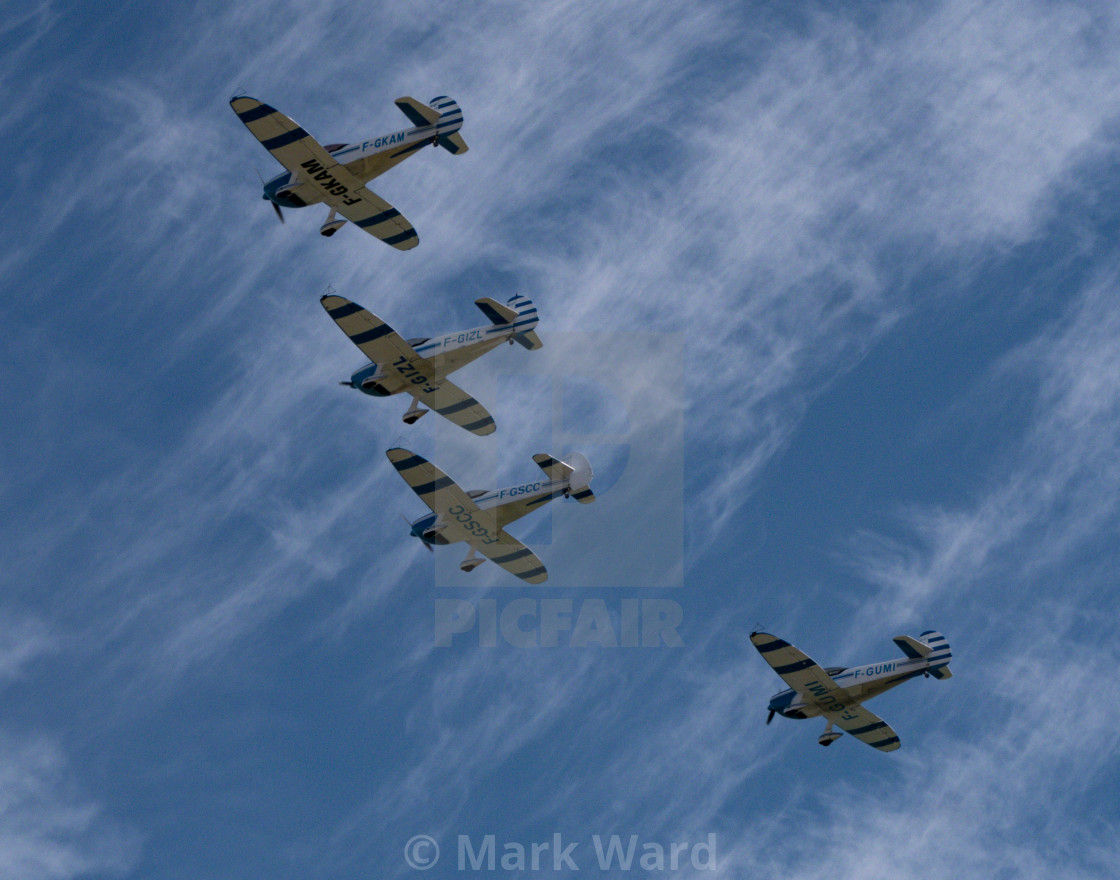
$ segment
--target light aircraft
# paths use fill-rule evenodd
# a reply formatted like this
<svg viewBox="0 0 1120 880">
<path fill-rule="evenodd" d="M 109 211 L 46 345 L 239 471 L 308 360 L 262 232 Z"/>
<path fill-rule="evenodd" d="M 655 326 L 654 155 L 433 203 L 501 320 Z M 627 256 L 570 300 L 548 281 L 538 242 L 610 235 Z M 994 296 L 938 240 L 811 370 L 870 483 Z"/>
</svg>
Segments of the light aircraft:
<svg viewBox="0 0 1120 880">
<path fill-rule="evenodd" d="M 516 294 L 504 305 L 488 297 L 477 299 L 475 303 L 492 324 L 430 338 L 422 337 L 405 340 L 380 318 L 355 303 L 334 294 L 321 296 L 321 304 L 342 330 L 369 359 L 370 363 L 356 371 L 348 382 L 340 382 L 379 398 L 405 392 L 413 398 L 410 408 L 402 417 L 405 423 L 412 424 L 429 410 L 420 408 L 421 401 L 450 421 L 478 435 L 487 435 L 495 430 L 494 420 L 480 403 L 444 377 L 506 342 L 517 342 L 531 351 L 540 348 L 543 344 L 534 331 L 538 321 L 537 310 L 529 298 Z"/>
<path fill-rule="evenodd" d="M 504 530 L 506 526 L 558 496 L 570 497 L 584 504 L 593 502 L 595 497 L 589 485 L 594 473 L 583 454 L 572 453 L 567 463 L 544 453 L 532 457 L 547 478 L 496 491 L 478 490 L 466 492 L 437 467 L 408 449 L 392 448 L 385 453 L 401 476 L 432 512 L 409 523 L 411 534 L 420 539 L 431 552 L 432 545 L 444 545 L 466 541 L 471 549 L 459 567 L 467 573 L 486 561 L 475 555 L 476 551 L 526 582 L 537 585 L 547 579 L 546 568 L 534 552 Z"/>
<path fill-rule="evenodd" d="M 297 208 L 325 201 L 331 210 L 319 233 L 329 238 L 349 219 L 357 226 L 397 249 L 406 250 L 418 245 L 418 235 L 410 223 L 393 207 L 363 185 L 403 161 L 427 144 L 438 145 L 457 155 L 469 149 L 459 133 L 463 116 L 458 104 L 446 96 L 437 97 L 426 105 L 411 97 L 401 97 L 395 102 L 413 124 L 412 128 L 351 144 L 321 145 L 294 121 L 267 104 L 247 96 L 235 96 L 229 104 L 249 130 L 287 171 L 263 184 L 263 198 L 270 201 L 282 222 L 282 207 Z"/>
<path fill-rule="evenodd" d="M 801 651 L 787 642 L 768 633 L 752 632 L 749 638 L 763 657 L 791 688 L 770 698 L 767 725 L 776 713 L 795 720 L 824 715 L 828 724 L 818 740 L 821 746 L 828 746 L 843 734 L 831 729 L 835 725 L 860 740 L 882 751 L 892 751 L 900 747 L 899 737 L 887 723 L 860 704 L 919 674 L 947 680 L 952 674 L 948 667 L 951 657 L 949 644 L 941 634 L 934 631 L 926 631 L 916 640 L 909 636 L 896 636 L 893 640 L 906 657 L 853 668 L 837 667 L 822 668 Z"/>
</svg>

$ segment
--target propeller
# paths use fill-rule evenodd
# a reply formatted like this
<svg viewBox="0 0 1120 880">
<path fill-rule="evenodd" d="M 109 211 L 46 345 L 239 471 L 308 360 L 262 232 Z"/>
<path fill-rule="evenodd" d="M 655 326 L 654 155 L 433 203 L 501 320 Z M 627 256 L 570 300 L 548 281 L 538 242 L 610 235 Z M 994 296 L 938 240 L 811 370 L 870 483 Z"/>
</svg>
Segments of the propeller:
<svg viewBox="0 0 1120 880">
<path fill-rule="evenodd" d="M 285 218 L 279 205 L 266 195 L 264 197 L 270 202 L 278 218 L 282 224 L 285 223 Z M 265 182 L 261 174 L 258 169 L 255 169 L 262 186 L 262 190 L 265 186 Z"/>
<path fill-rule="evenodd" d="M 775 710 L 770 710 L 767 719 L 766 724 L 769 725 L 773 719 L 776 713 Z"/>
<path fill-rule="evenodd" d="M 420 536 L 415 536 L 421 540 L 423 545 L 429 553 L 434 553 L 432 546 L 428 542 L 423 540 Z M 403 514 L 399 514 L 402 520 L 409 526 L 411 531 L 412 523 Z"/>
</svg>

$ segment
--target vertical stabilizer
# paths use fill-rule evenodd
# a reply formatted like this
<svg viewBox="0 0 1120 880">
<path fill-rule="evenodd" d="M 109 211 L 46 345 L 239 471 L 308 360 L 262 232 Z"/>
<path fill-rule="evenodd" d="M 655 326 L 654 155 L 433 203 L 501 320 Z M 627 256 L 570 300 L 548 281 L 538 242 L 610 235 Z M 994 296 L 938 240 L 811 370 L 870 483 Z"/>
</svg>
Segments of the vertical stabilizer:
<svg viewBox="0 0 1120 880">
<path fill-rule="evenodd" d="M 466 143 L 458 132 L 462 125 L 463 119 L 462 111 L 457 102 L 446 96 L 440 96 L 429 101 L 429 106 L 439 113 L 436 124 L 437 128 L 437 144 L 452 153 L 458 155 L 464 153 L 469 149 Z"/>
<path fill-rule="evenodd" d="M 926 658 L 929 665 L 927 671 L 936 678 L 941 679 L 951 678 L 952 674 L 948 667 L 951 660 L 951 653 L 949 644 L 943 635 L 935 631 L 925 631 L 919 638 L 919 642 L 931 649 Z"/>
</svg>

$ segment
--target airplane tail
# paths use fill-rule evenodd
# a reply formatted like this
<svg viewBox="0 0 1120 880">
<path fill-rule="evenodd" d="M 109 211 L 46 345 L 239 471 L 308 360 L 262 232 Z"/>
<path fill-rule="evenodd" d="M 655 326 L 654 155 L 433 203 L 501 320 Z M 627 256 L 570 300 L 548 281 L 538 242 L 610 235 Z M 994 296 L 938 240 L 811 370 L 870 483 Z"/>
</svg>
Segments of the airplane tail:
<svg viewBox="0 0 1120 880">
<path fill-rule="evenodd" d="M 521 294 L 516 294 L 507 301 L 507 305 L 517 311 L 517 317 L 514 323 L 519 332 L 514 336 L 514 340 L 528 350 L 540 349 L 544 345 L 534 330 L 538 322 L 538 315 L 537 310 L 531 299 Z"/>
<path fill-rule="evenodd" d="M 581 503 L 591 503 L 596 499 L 589 485 L 594 475 L 590 464 L 586 457 L 578 452 L 572 452 L 569 457 L 569 462 L 573 470 L 569 478 L 569 484 L 571 491 L 570 496 Z"/>
<path fill-rule="evenodd" d="M 538 322 L 537 310 L 530 298 L 517 294 L 508 300 L 506 304 L 502 304 L 488 297 L 479 298 L 474 302 L 494 325 L 511 325 L 516 332 L 512 339 L 531 351 L 544 346 L 534 330 Z"/>
<path fill-rule="evenodd" d="M 930 649 L 926 656 L 929 666 L 927 671 L 936 678 L 941 679 L 951 678 L 952 674 L 948 667 L 951 660 L 951 653 L 949 644 L 943 635 L 935 631 L 926 631 L 920 635 L 919 642 Z"/>
<path fill-rule="evenodd" d="M 571 498 L 586 504 L 594 501 L 595 497 L 589 485 L 594 475 L 590 463 L 581 453 L 574 452 L 569 455 L 569 462 L 564 462 L 544 453 L 533 455 L 534 460 L 550 480 L 567 480 Z"/>
<path fill-rule="evenodd" d="M 454 100 L 446 96 L 439 96 L 431 100 L 428 106 L 438 111 L 439 115 L 437 126 L 438 144 L 453 154 L 465 153 L 469 148 L 458 132 L 462 125 L 463 120 L 461 108 Z"/>
</svg>

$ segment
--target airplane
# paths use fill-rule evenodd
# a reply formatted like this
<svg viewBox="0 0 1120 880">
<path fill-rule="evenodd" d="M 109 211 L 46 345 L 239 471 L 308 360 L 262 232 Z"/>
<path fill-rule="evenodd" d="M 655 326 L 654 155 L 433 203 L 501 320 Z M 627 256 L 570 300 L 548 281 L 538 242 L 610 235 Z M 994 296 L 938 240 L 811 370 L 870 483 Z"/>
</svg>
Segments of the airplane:
<svg viewBox="0 0 1120 880">
<path fill-rule="evenodd" d="M 892 639 L 905 655 L 903 660 L 892 660 L 853 668 L 837 667 L 822 668 L 800 650 L 781 639 L 765 632 L 751 632 L 750 639 L 761 655 L 790 687 L 769 699 L 767 725 L 776 713 L 795 720 L 824 715 L 828 724 L 818 740 L 821 746 L 828 746 L 843 734 L 832 729 L 834 724 L 856 738 L 882 751 L 892 751 L 900 748 L 900 741 L 894 730 L 883 720 L 863 707 L 861 703 L 919 675 L 948 679 L 953 675 L 948 667 L 951 657 L 950 647 L 944 636 L 934 631 L 925 631 L 916 640 L 909 636 L 897 636 Z"/>
<path fill-rule="evenodd" d="M 461 571 L 469 572 L 485 561 L 476 552 L 530 584 L 547 581 L 547 569 L 534 552 L 504 530 L 506 526 L 554 498 L 571 497 L 585 505 L 596 499 L 589 485 L 593 475 L 590 464 L 581 453 L 572 453 L 566 463 L 546 454 L 532 456 L 547 478 L 496 491 L 476 490 L 465 492 L 439 468 L 407 449 L 393 448 L 385 453 L 403 479 L 431 509 L 431 513 L 409 522 L 410 534 L 420 539 L 431 553 L 433 546 L 466 541 L 470 546 L 469 554 L 460 564 Z"/>
<path fill-rule="evenodd" d="M 331 210 L 319 233 L 328 238 L 345 224 L 346 220 L 399 250 L 409 250 L 419 243 L 416 231 L 399 211 L 365 187 L 366 183 L 403 161 L 425 145 L 432 144 L 459 156 L 469 148 L 458 132 L 462 124 L 462 112 L 457 102 L 443 95 L 425 105 L 411 97 L 400 97 L 395 103 L 413 124 L 412 128 L 351 144 L 341 143 L 322 146 L 298 124 L 274 108 L 244 94 L 230 99 L 232 109 L 255 137 L 288 170 L 264 183 L 262 198 L 270 201 L 282 223 L 282 207 L 299 208 L 325 201 Z"/>
<path fill-rule="evenodd" d="M 406 391 L 412 398 L 411 406 L 401 419 L 411 425 L 430 410 L 420 408 L 421 401 L 450 421 L 478 435 L 489 435 L 496 427 L 493 419 L 479 402 L 445 377 L 505 342 L 515 342 L 532 351 L 543 346 L 534 329 L 538 322 L 537 311 L 530 298 L 516 294 L 504 305 L 488 297 L 478 298 L 475 303 L 492 324 L 430 338 L 422 337 L 406 340 L 375 315 L 341 296 L 326 293 L 320 301 L 325 310 L 370 361 L 341 384 L 381 398 Z"/>
</svg>

